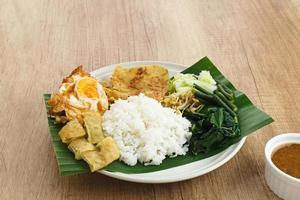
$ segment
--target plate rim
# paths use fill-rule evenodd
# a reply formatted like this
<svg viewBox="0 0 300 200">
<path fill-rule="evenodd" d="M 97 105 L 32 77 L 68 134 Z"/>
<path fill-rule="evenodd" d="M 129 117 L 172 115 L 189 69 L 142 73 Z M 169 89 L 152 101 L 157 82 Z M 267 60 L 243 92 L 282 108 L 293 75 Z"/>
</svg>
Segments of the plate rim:
<svg viewBox="0 0 300 200">
<path fill-rule="evenodd" d="M 247 137 L 243 137 L 239 142 L 232 145 L 223 151 L 215 155 L 221 154 L 229 150 L 230 147 L 236 146 L 231 151 L 228 156 L 212 166 L 206 169 L 202 170 L 186 175 L 180 175 L 176 177 L 165 177 L 161 179 L 146 179 L 134 177 L 135 174 L 127 174 L 119 172 L 112 172 L 105 170 L 101 170 L 97 172 L 107 176 L 121 180 L 132 182 L 141 183 L 169 183 L 182 181 L 194 178 L 208 173 L 220 167 L 226 163 L 234 157 L 239 151 L 245 143 Z M 130 67 L 138 65 L 147 65 L 156 64 L 165 65 L 166 68 L 171 65 L 179 68 L 187 68 L 187 66 L 182 64 L 166 61 L 141 60 L 139 61 L 131 61 L 113 64 L 107 65 L 94 70 L 91 73 L 92 76 L 96 76 L 99 74 L 103 74 L 103 71 L 109 71 L 113 67 L 118 65 L 122 65 L 126 67 Z M 180 168 L 186 165 L 181 165 L 173 168 Z M 191 163 L 197 164 L 195 163 L 205 160 L 204 159 L 197 161 Z M 169 169 L 164 170 L 160 170 L 156 172 L 162 172 Z M 146 173 L 138 173 L 141 174 L 148 174 Z M 154 172 L 148 172 L 151 173 L 156 173 Z"/>
</svg>

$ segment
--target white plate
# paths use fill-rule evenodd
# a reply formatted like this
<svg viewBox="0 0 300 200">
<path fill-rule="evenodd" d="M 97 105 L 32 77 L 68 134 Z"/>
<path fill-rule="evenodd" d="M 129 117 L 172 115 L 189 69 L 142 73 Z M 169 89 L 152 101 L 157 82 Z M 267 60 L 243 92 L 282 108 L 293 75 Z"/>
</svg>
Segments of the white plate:
<svg viewBox="0 0 300 200">
<path fill-rule="evenodd" d="M 168 169 L 155 172 L 135 174 L 128 174 L 117 172 L 111 172 L 104 170 L 99 171 L 99 173 L 115 178 L 127 181 L 145 183 L 167 183 L 180 181 L 190 179 L 207 173 L 221 166 L 227 162 L 238 152 L 245 142 L 246 138 L 243 138 L 240 142 L 233 145 L 228 148 L 222 152 L 214 156 L 201 160 L 188 164 Z M 153 65 L 153 64 L 165 66 L 169 71 L 170 76 L 172 76 L 176 73 L 180 72 L 188 67 L 183 65 L 168 62 L 154 61 L 135 61 L 137 62 L 132 62 L 117 64 L 110 65 L 96 70 L 91 73 L 95 78 L 99 79 L 108 79 L 111 75 L 116 65 L 121 65 L 125 67 L 130 67 L 144 65 Z"/>
</svg>

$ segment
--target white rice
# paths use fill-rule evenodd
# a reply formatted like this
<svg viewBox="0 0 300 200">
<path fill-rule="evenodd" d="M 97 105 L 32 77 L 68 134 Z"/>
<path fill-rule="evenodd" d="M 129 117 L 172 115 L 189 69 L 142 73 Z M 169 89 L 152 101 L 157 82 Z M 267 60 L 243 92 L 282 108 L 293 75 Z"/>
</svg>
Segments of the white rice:
<svg viewBox="0 0 300 200">
<path fill-rule="evenodd" d="M 141 94 L 138 96 L 132 96 L 125 100 L 117 100 L 103 116 L 103 127 L 105 135 L 113 137 L 119 147 L 121 154 L 120 160 L 131 166 L 136 165 L 138 161 L 147 165 L 159 165 L 167 156 L 174 157 L 178 155 L 185 155 L 188 150 L 188 147 L 186 143 L 191 137 L 191 132 L 189 132 L 189 128 L 191 125 L 189 121 L 176 113 L 173 109 L 164 107 L 157 101 Z"/>
</svg>

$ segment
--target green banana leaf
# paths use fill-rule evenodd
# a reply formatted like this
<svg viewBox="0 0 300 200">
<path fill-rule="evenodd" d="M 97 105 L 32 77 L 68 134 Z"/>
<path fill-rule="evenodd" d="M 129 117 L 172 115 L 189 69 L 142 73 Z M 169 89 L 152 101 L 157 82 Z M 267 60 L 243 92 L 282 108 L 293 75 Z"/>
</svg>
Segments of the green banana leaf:
<svg viewBox="0 0 300 200">
<path fill-rule="evenodd" d="M 166 158 L 161 165 L 155 166 L 145 166 L 141 164 L 138 164 L 134 166 L 129 166 L 119 161 L 115 161 L 104 169 L 113 172 L 120 172 L 129 174 L 132 173 L 144 173 L 157 171 L 166 169 L 186 164 L 212 156 L 223 151 L 231 145 L 240 141 L 244 137 L 270 123 L 274 121 L 272 118 L 254 106 L 246 95 L 236 89 L 222 74 L 206 56 L 190 67 L 184 70 L 182 73 L 187 73 L 198 74 L 202 70 L 209 70 L 214 79 L 226 85 L 234 91 L 236 98 L 237 105 L 239 109 L 238 114 L 241 131 L 241 137 L 231 139 L 224 147 L 214 149 L 205 154 L 200 154 L 196 155 L 188 154 L 184 156 L 178 156 L 174 158 Z M 61 142 L 58 133 L 62 126 L 54 123 L 54 120 L 48 116 L 48 123 L 53 145 L 59 168 L 60 175 L 66 176 L 89 172 L 88 165 L 83 161 L 74 160 L 74 155 L 69 151 L 66 145 Z M 47 111 L 50 109 L 47 103 L 50 97 L 50 94 L 45 94 L 44 99 L 46 103 Z"/>
</svg>

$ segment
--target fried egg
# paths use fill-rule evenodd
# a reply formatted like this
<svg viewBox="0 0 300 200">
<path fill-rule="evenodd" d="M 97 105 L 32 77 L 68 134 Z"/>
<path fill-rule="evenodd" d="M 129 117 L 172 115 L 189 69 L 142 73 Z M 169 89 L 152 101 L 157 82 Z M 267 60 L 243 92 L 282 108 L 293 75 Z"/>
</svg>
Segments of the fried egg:
<svg viewBox="0 0 300 200">
<path fill-rule="evenodd" d="M 90 77 L 85 77 L 78 80 L 75 85 L 75 89 L 74 90 L 79 101 L 83 103 L 84 105 L 88 105 L 90 110 L 95 111 L 103 112 L 103 111 L 107 110 L 108 106 L 108 100 L 103 88 L 101 84 L 97 82 L 94 78 Z"/>
<path fill-rule="evenodd" d="M 108 109 L 108 99 L 104 90 L 101 84 L 93 77 L 82 69 L 82 66 L 78 66 L 68 77 L 65 77 L 60 87 L 57 95 L 53 95 L 49 102 L 52 107 L 52 113 L 54 116 L 57 115 L 59 116 L 61 111 L 65 111 L 66 118 L 67 117 L 69 121 L 76 118 L 80 121 L 82 121 L 82 113 L 89 111 L 93 111 L 102 113 Z M 54 112 L 56 107 L 60 106 L 59 112 Z"/>
</svg>

